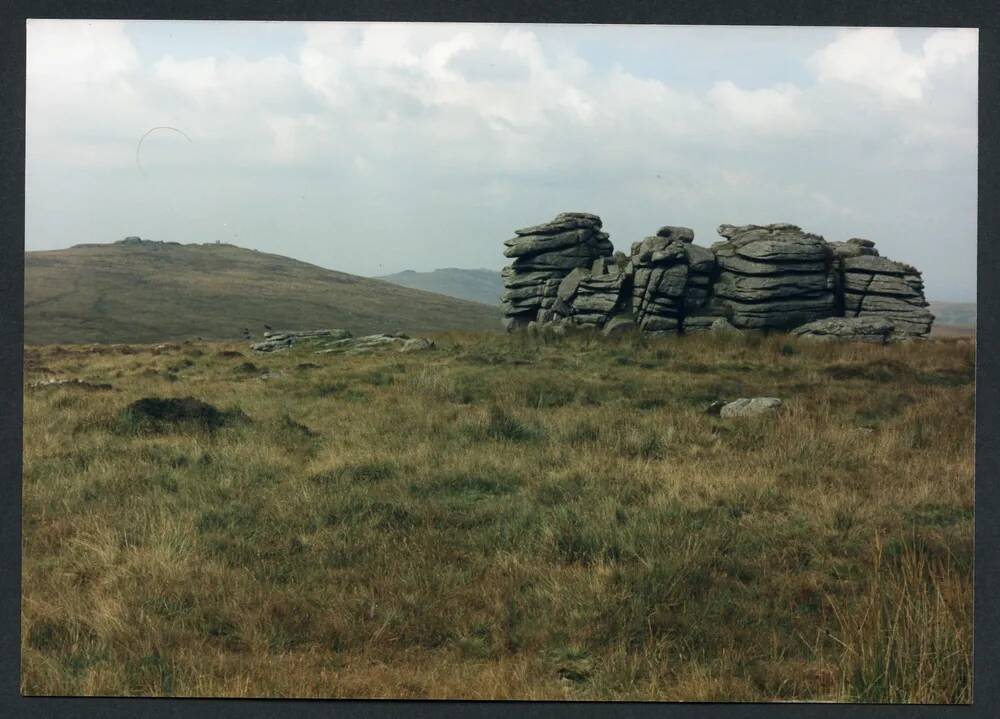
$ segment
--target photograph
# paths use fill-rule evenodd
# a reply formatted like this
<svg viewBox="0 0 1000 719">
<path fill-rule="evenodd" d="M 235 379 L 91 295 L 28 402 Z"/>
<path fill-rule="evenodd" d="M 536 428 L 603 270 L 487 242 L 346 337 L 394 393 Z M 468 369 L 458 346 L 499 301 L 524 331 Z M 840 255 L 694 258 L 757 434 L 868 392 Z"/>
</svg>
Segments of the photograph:
<svg viewBox="0 0 1000 719">
<path fill-rule="evenodd" d="M 973 540 L 975 516 L 979 30 L 974 27 L 64 19 L 25 22 L 23 377 L 19 689 L 22 696 L 970 705 L 973 700 Z"/>
</svg>

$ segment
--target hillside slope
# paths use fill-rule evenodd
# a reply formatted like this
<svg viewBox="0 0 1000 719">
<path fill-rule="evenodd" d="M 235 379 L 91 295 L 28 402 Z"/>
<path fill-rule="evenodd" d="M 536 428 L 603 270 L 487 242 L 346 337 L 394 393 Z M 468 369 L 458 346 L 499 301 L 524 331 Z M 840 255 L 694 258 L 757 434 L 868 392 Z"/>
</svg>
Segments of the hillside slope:
<svg viewBox="0 0 1000 719">
<path fill-rule="evenodd" d="M 427 272 L 418 272 L 409 270 L 376 278 L 402 286 L 424 290 L 471 301 L 497 306 L 503 291 L 501 275 L 498 271 L 483 269 L 442 268 Z"/>
<path fill-rule="evenodd" d="M 30 344 L 99 342 L 153 342 L 197 337 L 221 339 L 240 338 L 245 327 L 258 338 L 267 324 L 277 329 L 344 327 L 356 333 L 391 331 L 426 331 L 500 328 L 498 310 L 488 306 L 335 271 L 284 257 L 224 244 L 175 244 L 133 240 L 104 245 L 80 245 L 64 250 L 28 252 L 25 258 L 25 343 Z"/>
</svg>

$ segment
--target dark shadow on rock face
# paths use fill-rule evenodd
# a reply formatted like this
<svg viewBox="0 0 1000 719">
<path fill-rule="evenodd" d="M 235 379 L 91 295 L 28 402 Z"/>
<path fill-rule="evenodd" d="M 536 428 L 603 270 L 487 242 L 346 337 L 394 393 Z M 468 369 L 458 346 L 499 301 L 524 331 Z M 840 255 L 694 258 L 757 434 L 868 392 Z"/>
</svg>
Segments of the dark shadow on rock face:
<svg viewBox="0 0 1000 719">
<path fill-rule="evenodd" d="M 180 429 L 185 426 L 209 431 L 232 425 L 249 422 L 250 418 L 240 410 L 223 411 L 212 405 L 192 397 L 174 398 L 146 397 L 133 402 L 119 413 L 117 429 L 123 433 L 162 432 Z"/>
</svg>

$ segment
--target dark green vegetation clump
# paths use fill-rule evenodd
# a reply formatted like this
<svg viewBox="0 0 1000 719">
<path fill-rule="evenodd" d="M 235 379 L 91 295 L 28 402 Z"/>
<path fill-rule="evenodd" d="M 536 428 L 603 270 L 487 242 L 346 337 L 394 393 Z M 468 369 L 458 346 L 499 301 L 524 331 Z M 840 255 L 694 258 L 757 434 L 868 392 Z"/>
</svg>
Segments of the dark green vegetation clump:
<svg viewBox="0 0 1000 719">
<path fill-rule="evenodd" d="M 69 346 L 26 349 L 26 383 L 55 376 L 114 384 L 112 392 L 83 392 L 61 384 L 25 393 L 23 687 L 26 694 L 179 695 L 611 700 L 965 702 L 971 699 L 974 345 L 965 339 L 894 345 L 811 345 L 784 337 L 544 338 L 453 333 L 434 336 L 436 352 L 317 355 L 303 347 L 257 357 L 242 343 L 199 343 L 123 348 Z M 724 419 L 705 410 L 714 400 L 780 396 L 782 410 L 766 417 Z M 243 362 L 268 365 L 267 378 L 233 371 Z"/>
<path fill-rule="evenodd" d="M 117 427 L 120 432 L 162 432 L 186 426 L 209 431 L 232 425 L 249 422 L 249 417 L 239 409 L 224 411 L 210 404 L 192 397 L 171 398 L 153 397 L 145 397 L 131 403 L 119 413 Z"/>
</svg>

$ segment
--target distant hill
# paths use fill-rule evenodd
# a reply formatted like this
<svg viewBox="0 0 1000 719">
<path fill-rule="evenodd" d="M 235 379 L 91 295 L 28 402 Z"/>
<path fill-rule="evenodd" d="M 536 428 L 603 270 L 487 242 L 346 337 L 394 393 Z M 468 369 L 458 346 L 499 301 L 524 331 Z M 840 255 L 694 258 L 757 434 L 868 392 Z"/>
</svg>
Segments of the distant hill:
<svg viewBox="0 0 1000 719">
<path fill-rule="evenodd" d="M 930 310 L 935 316 L 935 324 L 945 325 L 962 328 L 972 329 L 976 327 L 977 316 L 976 303 L 952 302 L 930 302 Z"/>
<path fill-rule="evenodd" d="M 29 344 L 100 342 L 144 343 L 198 337 L 209 339 L 239 338 L 245 326 L 258 338 L 267 324 L 276 329 L 346 328 L 354 332 L 468 330 L 501 327 L 497 308 L 323 268 L 289 258 L 225 244 L 185 244 L 154 242 L 130 238 L 111 244 L 77 246 L 62 250 L 25 253 L 25 342 Z"/>
<path fill-rule="evenodd" d="M 497 306 L 503 289 L 500 272 L 491 270 L 479 269 L 442 268 L 427 272 L 418 272 L 409 270 L 376 278 L 406 287 L 424 290 L 476 302 Z"/>
</svg>

